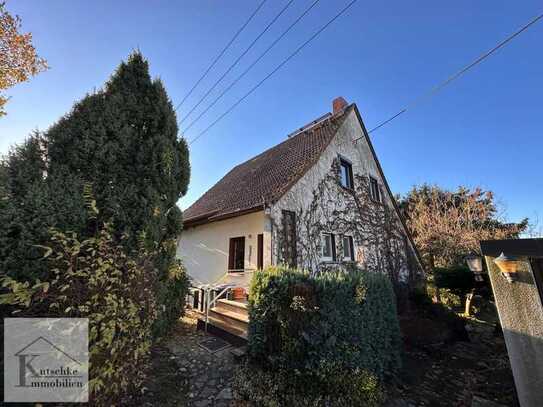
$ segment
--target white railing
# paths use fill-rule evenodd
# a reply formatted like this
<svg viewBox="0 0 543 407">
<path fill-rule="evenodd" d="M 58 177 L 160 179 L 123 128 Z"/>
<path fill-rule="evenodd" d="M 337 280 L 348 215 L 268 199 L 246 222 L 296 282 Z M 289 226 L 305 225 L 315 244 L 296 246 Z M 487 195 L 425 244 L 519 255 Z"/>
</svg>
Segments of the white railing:
<svg viewBox="0 0 543 407">
<path fill-rule="evenodd" d="M 219 291 L 218 289 L 211 285 L 204 285 L 206 286 L 194 287 L 191 290 L 192 293 L 187 296 L 187 303 L 191 302 L 190 307 L 196 310 L 204 315 L 205 331 L 207 333 L 209 318 L 209 311 L 222 296 L 234 287 L 233 285 L 227 285 Z M 195 301 L 198 304 L 195 306 Z"/>
<path fill-rule="evenodd" d="M 227 286 L 221 291 L 216 295 L 215 295 L 213 299 L 210 299 L 210 293 L 212 290 L 212 288 L 208 287 L 205 288 L 205 301 L 204 305 L 205 309 L 205 332 L 207 333 L 208 322 L 209 318 L 209 309 L 215 304 L 217 300 L 221 298 L 222 295 L 232 288 L 233 287 Z"/>
</svg>

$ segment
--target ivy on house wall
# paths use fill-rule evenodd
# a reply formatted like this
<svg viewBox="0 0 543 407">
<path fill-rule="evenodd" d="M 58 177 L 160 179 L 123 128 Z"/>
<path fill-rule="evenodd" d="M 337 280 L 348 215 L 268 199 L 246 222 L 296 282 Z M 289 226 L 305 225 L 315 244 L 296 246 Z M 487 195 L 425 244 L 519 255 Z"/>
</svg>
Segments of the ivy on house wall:
<svg viewBox="0 0 543 407">
<path fill-rule="evenodd" d="M 419 282 L 422 276 L 422 271 L 416 261 L 400 221 L 394 209 L 384 198 L 382 203 L 371 198 L 370 191 L 370 178 L 364 174 L 354 173 L 354 189 L 344 188 L 340 182 L 340 162 L 336 157 L 330 168 L 310 193 L 310 199 L 294 196 L 289 201 L 290 208 L 280 208 L 294 211 L 296 215 L 297 263 L 299 267 L 310 270 L 313 275 L 324 271 L 343 270 L 357 266 L 372 272 L 380 272 L 389 275 L 398 297 L 404 297 L 401 292 L 406 292 Z M 272 249 L 279 264 L 285 263 L 283 257 L 285 242 L 281 219 L 272 219 L 274 239 Z M 322 247 L 321 235 L 326 232 L 334 233 L 337 238 L 336 243 L 337 262 L 323 262 L 321 257 Z M 338 238 L 342 235 L 352 236 L 355 247 L 355 263 L 342 261 L 343 239 Z"/>
</svg>

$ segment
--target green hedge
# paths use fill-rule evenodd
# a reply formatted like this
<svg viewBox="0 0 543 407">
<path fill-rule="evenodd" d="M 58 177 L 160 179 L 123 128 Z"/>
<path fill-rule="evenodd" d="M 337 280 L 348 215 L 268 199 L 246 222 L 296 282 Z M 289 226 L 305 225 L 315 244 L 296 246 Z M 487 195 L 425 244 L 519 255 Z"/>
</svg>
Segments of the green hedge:
<svg viewBox="0 0 543 407">
<path fill-rule="evenodd" d="M 190 284 L 189 279 L 184 266 L 179 259 L 176 259 L 176 239 L 168 239 L 162 243 L 159 249 L 154 252 L 159 254 L 154 256 L 154 265 L 158 271 L 158 280 L 155 289 L 158 313 L 156 321 L 154 322 L 152 331 L 155 339 L 167 335 L 178 320 L 185 315 L 185 302 L 188 292 Z"/>
<path fill-rule="evenodd" d="M 306 272 L 282 268 L 270 268 L 254 274 L 249 297 L 249 311 L 250 317 L 248 347 L 249 363 L 259 366 L 264 370 L 286 374 L 290 388 L 297 392 L 325 397 L 345 392 L 345 373 L 354 378 L 353 383 L 371 377 L 381 379 L 396 372 L 401 364 L 400 353 L 401 339 L 396 310 L 396 302 L 390 281 L 386 276 L 357 270 L 349 273 L 323 273 L 313 278 Z"/>
</svg>

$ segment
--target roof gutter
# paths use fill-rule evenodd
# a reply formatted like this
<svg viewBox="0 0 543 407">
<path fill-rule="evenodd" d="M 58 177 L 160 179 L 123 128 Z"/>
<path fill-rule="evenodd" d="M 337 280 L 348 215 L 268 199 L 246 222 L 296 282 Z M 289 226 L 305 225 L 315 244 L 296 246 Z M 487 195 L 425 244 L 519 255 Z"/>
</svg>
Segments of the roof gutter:
<svg viewBox="0 0 543 407">
<path fill-rule="evenodd" d="M 186 220 L 183 223 L 184 229 L 195 227 L 206 224 L 218 221 L 232 218 L 256 212 L 263 211 L 264 209 L 263 204 L 256 205 L 257 206 L 242 210 L 234 211 L 227 213 L 216 215 L 204 215 Z"/>
</svg>

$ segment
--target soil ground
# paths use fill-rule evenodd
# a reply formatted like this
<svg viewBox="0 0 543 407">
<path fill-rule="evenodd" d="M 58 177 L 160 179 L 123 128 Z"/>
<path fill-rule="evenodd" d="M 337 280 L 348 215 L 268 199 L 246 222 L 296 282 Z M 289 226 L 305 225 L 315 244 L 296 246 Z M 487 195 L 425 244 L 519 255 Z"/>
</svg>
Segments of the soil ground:
<svg viewBox="0 0 543 407">
<path fill-rule="evenodd" d="M 511 369 L 503 337 L 500 331 L 496 329 L 497 317 L 493 303 L 480 301 L 475 315 L 467 320 L 467 328 L 469 335 L 469 341 L 461 341 L 450 344 L 440 343 L 432 345 L 413 347 L 405 349 L 403 370 L 395 390 L 391 391 L 389 396 L 392 400 L 405 402 L 405 405 L 426 406 L 450 406 L 454 407 L 480 405 L 485 402 L 489 405 L 518 406 L 517 398 Z"/>
</svg>

